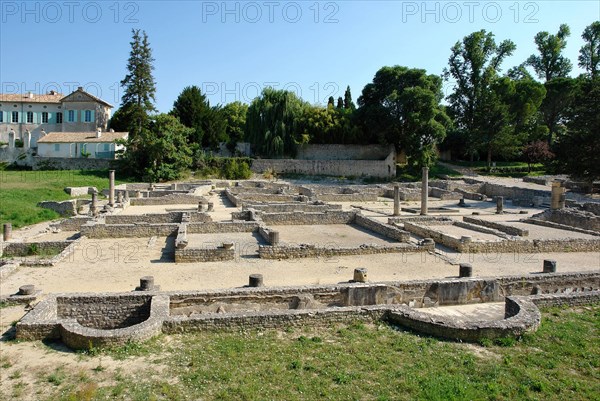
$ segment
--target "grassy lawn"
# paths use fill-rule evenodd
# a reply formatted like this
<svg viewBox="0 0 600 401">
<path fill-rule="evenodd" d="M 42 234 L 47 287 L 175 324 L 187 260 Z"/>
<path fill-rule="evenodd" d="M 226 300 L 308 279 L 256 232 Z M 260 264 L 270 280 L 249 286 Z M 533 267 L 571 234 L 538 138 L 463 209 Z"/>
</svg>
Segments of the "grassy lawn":
<svg viewBox="0 0 600 401">
<path fill-rule="evenodd" d="M 146 343 L 82 355 L 82 359 L 95 358 L 137 358 L 145 356 L 164 367 L 159 374 L 119 372 L 101 380 L 100 368 L 84 374 L 70 375 L 60 367 L 54 372 L 48 372 L 39 380 L 54 391 L 47 400 L 103 400 L 116 399 L 139 400 L 314 400 L 318 399 L 361 400 L 597 400 L 600 393 L 600 304 L 575 309 L 545 309 L 540 330 L 517 341 L 501 341 L 493 344 L 471 345 L 423 337 L 384 324 L 374 325 L 353 324 L 326 328 L 250 331 L 161 336 Z"/>
<path fill-rule="evenodd" d="M 94 186 L 101 190 L 108 187 L 108 171 L 87 171 L 72 170 L 68 171 L 0 171 L 0 222 L 11 222 L 14 228 L 21 227 L 61 217 L 56 212 L 36 206 L 38 202 L 49 200 L 61 201 L 71 199 L 69 195 L 64 192 L 64 187 Z M 117 179 L 117 184 L 125 182 Z"/>
</svg>

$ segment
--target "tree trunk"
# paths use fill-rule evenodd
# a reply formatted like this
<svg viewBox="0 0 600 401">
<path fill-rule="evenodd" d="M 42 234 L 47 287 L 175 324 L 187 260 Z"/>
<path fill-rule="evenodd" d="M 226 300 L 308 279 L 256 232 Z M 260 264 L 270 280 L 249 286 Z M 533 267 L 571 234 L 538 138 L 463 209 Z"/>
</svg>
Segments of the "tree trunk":
<svg viewBox="0 0 600 401">
<path fill-rule="evenodd" d="M 488 146 L 487 155 L 487 165 L 489 169 L 491 169 L 492 157 L 492 147 L 490 146 Z"/>
</svg>

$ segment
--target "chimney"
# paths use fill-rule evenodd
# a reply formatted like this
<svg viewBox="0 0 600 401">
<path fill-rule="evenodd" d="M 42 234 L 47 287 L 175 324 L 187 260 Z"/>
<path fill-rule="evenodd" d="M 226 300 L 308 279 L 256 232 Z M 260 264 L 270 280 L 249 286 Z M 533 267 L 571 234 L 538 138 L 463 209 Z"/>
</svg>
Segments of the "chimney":
<svg viewBox="0 0 600 401">
<path fill-rule="evenodd" d="M 96 134 L 96 138 L 101 138 L 102 133 L 102 129 L 100 127 L 98 128 L 97 129 Z"/>
<path fill-rule="evenodd" d="M 32 93 L 31 91 L 27 93 L 27 96 L 29 99 L 33 99 L 34 96 L 33 91 Z"/>
<path fill-rule="evenodd" d="M 78 89 L 78 91 L 83 91 L 83 87 L 79 86 Z"/>
</svg>

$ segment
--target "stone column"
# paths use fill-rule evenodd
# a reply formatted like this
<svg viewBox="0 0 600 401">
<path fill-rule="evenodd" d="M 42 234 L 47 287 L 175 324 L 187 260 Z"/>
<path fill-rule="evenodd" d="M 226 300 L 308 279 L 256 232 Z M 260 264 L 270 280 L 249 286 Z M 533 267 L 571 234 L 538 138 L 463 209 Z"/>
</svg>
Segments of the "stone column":
<svg viewBox="0 0 600 401">
<path fill-rule="evenodd" d="M 29 284 L 27 285 L 20 286 L 17 295 L 24 296 L 34 295 L 36 291 L 34 285 Z"/>
<path fill-rule="evenodd" d="M 543 273 L 555 273 L 556 271 L 557 264 L 555 260 L 544 260 L 543 263 Z"/>
<path fill-rule="evenodd" d="M 109 204 L 110 206 L 114 206 L 115 202 L 115 170 L 109 170 Z"/>
<path fill-rule="evenodd" d="M 394 208 L 393 215 L 395 216 L 399 216 L 400 214 L 401 207 L 400 206 L 400 189 L 399 185 L 395 185 L 394 188 Z"/>
<path fill-rule="evenodd" d="M 3 239 L 4 241 L 8 241 L 11 239 L 12 233 L 12 224 L 10 223 L 4 223 L 3 226 Z"/>
<path fill-rule="evenodd" d="M 23 147 L 25 150 L 30 148 L 31 138 L 31 134 L 29 130 L 26 130 L 24 134 L 23 141 Z"/>
<path fill-rule="evenodd" d="M 269 234 L 269 241 L 272 246 L 278 245 L 280 240 L 280 236 L 278 231 L 270 231 Z"/>
<path fill-rule="evenodd" d="M 214 211 L 214 203 L 212 202 L 208 202 L 207 211 L 210 212 Z"/>
<path fill-rule="evenodd" d="M 142 291 L 150 291 L 154 290 L 155 286 L 154 285 L 154 277 L 152 276 L 145 276 L 140 278 L 140 283 L 139 290 Z"/>
<path fill-rule="evenodd" d="M 15 148 L 15 142 L 16 136 L 15 132 L 11 130 L 8 135 L 8 147 L 11 148 Z"/>
<path fill-rule="evenodd" d="M 428 174 L 429 170 L 428 167 L 423 167 L 422 172 L 422 177 L 421 200 L 421 215 L 427 215 L 428 213 Z"/>
<path fill-rule="evenodd" d="M 264 284 L 263 279 L 263 275 L 261 274 L 251 274 L 249 277 L 249 287 L 262 287 Z"/>
<path fill-rule="evenodd" d="M 365 268 L 358 268 L 354 270 L 353 279 L 354 282 L 358 282 L 362 283 L 367 282 L 367 269 Z"/>
<path fill-rule="evenodd" d="M 564 189 L 562 186 L 561 182 L 555 181 L 552 182 L 551 203 L 551 209 L 556 210 L 560 209 L 564 207 Z"/>
<path fill-rule="evenodd" d="M 97 213 L 98 209 L 98 196 L 97 192 L 93 192 L 92 195 L 92 199 L 90 207 L 90 212 L 94 217 Z"/>
<path fill-rule="evenodd" d="M 462 278 L 468 277 L 472 277 L 472 265 L 468 263 L 463 263 L 459 264 L 459 277 Z"/>
<path fill-rule="evenodd" d="M 496 199 L 497 205 L 496 204 L 497 208 L 496 214 L 502 214 L 503 212 L 504 201 L 504 197 L 500 196 L 499 195 Z"/>
</svg>

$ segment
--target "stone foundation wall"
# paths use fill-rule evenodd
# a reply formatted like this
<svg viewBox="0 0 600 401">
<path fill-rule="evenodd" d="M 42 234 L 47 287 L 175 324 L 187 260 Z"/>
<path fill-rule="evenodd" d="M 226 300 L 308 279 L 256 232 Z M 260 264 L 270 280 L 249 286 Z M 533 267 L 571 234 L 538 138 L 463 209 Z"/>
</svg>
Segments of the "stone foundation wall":
<svg viewBox="0 0 600 401">
<path fill-rule="evenodd" d="M 32 159 L 32 170 L 46 170 L 50 169 L 59 170 L 97 170 L 114 169 L 118 167 L 117 165 L 118 161 L 106 159 L 86 158 L 66 158 L 46 157 L 34 156 Z"/>
<path fill-rule="evenodd" d="M 133 206 L 166 205 L 183 204 L 199 205 L 198 203 L 205 200 L 205 198 L 198 196 L 180 193 L 181 194 L 173 194 L 160 197 L 138 198 L 130 198 L 130 204 Z"/>
<path fill-rule="evenodd" d="M 245 204 L 243 207 L 243 212 L 249 209 L 253 209 L 259 212 L 272 213 L 301 212 L 319 212 L 321 213 L 332 210 L 341 210 L 343 205 L 317 204 L 293 203 L 287 204 L 283 203 L 281 204 Z"/>
<path fill-rule="evenodd" d="M 175 249 L 175 263 L 213 262 L 216 261 L 221 261 L 234 260 L 235 256 L 235 251 L 233 248 L 229 249 L 221 248 L 193 248 L 187 247 L 183 249 Z"/>
<path fill-rule="evenodd" d="M 485 220 L 467 216 L 464 216 L 463 219 L 464 222 L 470 223 L 490 228 L 501 231 L 510 235 L 517 236 L 528 236 L 529 234 L 528 230 L 524 230 L 519 228 L 514 227 L 501 223 L 490 221 Z"/>
<path fill-rule="evenodd" d="M 380 222 L 363 216 L 359 212 L 355 218 L 354 223 L 359 226 L 369 230 L 385 236 L 389 238 L 394 239 L 400 242 L 408 242 L 410 235 L 409 233 L 394 226 L 385 224 Z"/>
<path fill-rule="evenodd" d="M 163 214 L 124 215 L 120 214 L 114 215 L 109 215 L 105 216 L 105 223 L 110 225 L 113 224 L 132 224 L 147 223 L 152 224 L 175 223 L 181 223 L 183 212 L 168 212 Z M 211 222 L 212 218 L 206 213 L 190 212 L 185 212 L 187 214 L 192 222 Z"/>
<path fill-rule="evenodd" d="M 600 232 L 596 231 L 587 230 L 571 226 L 566 225 L 538 219 L 536 218 L 530 218 L 523 221 L 526 223 L 536 225 L 553 228 L 582 233 L 595 236 L 600 236 Z"/>
<path fill-rule="evenodd" d="M 58 202 L 52 201 L 47 201 L 39 202 L 36 206 L 52 210 L 64 217 L 69 217 L 77 215 L 77 200 L 69 200 L 67 201 Z"/>
<path fill-rule="evenodd" d="M 268 170 L 272 170 L 279 174 L 284 173 L 304 174 L 313 175 L 354 176 L 360 177 L 364 176 L 383 177 L 387 178 L 395 176 L 395 160 L 389 157 L 385 160 L 306 160 L 284 159 L 258 159 L 254 160 L 251 168 L 254 173 L 263 173 Z"/>
<path fill-rule="evenodd" d="M 90 222 L 94 219 L 90 217 L 74 217 L 72 218 L 64 219 L 57 223 L 53 223 L 51 226 L 64 231 L 80 231 L 81 227 Z"/>
<path fill-rule="evenodd" d="M 553 210 L 549 210 L 541 214 L 541 216 L 537 215 L 532 217 L 544 219 L 551 222 L 593 231 L 600 231 L 600 216 L 584 210 L 578 210 L 574 208 L 565 208 L 567 209 Z"/>
<path fill-rule="evenodd" d="M 150 306 L 152 297 L 148 295 L 143 296 L 137 295 L 126 296 L 122 295 L 116 296 L 108 296 L 102 297 L 100 303 L 98 297 L 94 296 L 85 296 L 81 295 L 76 297 L 68 296 L 56 296 L 57 317 L 60 319 L 74 319 L 80 324 L 86 327 L 100 329 L 112 329 L 125 327 L 137 324 L 149 318 L 150 314 Z"/>
<path fill-rule="evenodd" d="M 332 211 L 334 210 L 321 213 L 294 212 L 288 213 L 261 213 L 260 217 L 265 224 L 270 225 L 317 225 L 340 224 L 349 224 L 353 222 L 356 214 L 354 211 Z"/>
<path fill-rule="evenodd" d="M 189 223 L 187 226 L 187 230 L 188 234 L 196 234 L 219 233 L 228 233 L 251 232 L 258 231 L 259 223 L 255 222 L 236 221 L 234 222 L 218 222 L 196 223 Z"/>
<path fill-rule="evenodd" d="M 175 223 L 155 224 L 149 224 L 145 223 L 137 224 L 126 224 L 110 225 L 91 222 L 81 227 L 81 234 L 89 238 L 141 238 L 157 236 L 158 237 L 166 237 L 176 235 L 179 224 Z"/>
<path fill-rule="evenodd" d="M 72 242 L 70 241 L 43 241 L 45 242 L 21 243 L 10 242 L 8 243 L 5 242 L 0 245 L 0 257 L 21 257 L 42 255 L 46 255 L 45 258 L 50 259 L 62 253 Z"/>
<path fill-rule="evenodd" d="M 365 255 L 392 253 L 408 253 L 433 251 L 434 245 L 420 246 L 409 245 L 389 246 L 378 246 L 365 244 L 357 247 L 318 247 L 314 245 L 305 244 L 297 246 L 289 245 L 265 246 L 259 246 L 259 257 L 263 259 L 286 259 L 309 258 L 328 258 L 336 256 Z"/>
</svg>

